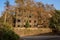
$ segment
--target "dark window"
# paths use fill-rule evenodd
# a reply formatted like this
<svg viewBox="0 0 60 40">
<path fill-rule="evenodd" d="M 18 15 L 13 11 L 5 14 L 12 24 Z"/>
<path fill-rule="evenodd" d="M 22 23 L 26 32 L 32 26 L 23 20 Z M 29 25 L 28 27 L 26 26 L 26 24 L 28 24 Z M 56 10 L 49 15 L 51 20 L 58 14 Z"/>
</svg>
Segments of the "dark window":
<svg viewBox="0 0 60 40">
<path fill-rule="evenodd" d="M 20 8 L 19 11 L 20 12 L 21 12 Z"/>
<path fill-rule="evenodd" d="M 46 28 L 46 25 L 44 25 L 44 28 Z"/>
<path fill-rule="evenodd" d="M 31 23 L 31 20 L 28 21 Z"/>
<path fill-rule="evenodd" d="M 20 22 L 19 18 L 18 21 L 19 22 Z"/>
<path fill-rule="evenodd" d="M 8 19 L 5 21 L 10 21 Z"/>
<path fill-rule="evenodd" d="M 30 26 L 31 28 L 31 25 Z"/>
<path fill-rule="evenodd" d="M 24 27 L 26 27 L 25 24 Z"/>
<path fill-rule="evenodd" d="M 31 18 L 31 15 L 28 17 Z"/>
<path fill-rule="evenodd" d="M 20 27 L 20 25 L 17 26 Z"/>
<path fill-rule="evenodd" d="M 12 26 L 15 27 L 15 25 Z"/>
<path fill-rule="evenodd" d="M 33 22 L 36 23 L 36 20 Z"/>
<path fill-rule="evenodd" d="M 14 17 L 13 23 L 15 24 L 16 20 Z"/>
</svg>

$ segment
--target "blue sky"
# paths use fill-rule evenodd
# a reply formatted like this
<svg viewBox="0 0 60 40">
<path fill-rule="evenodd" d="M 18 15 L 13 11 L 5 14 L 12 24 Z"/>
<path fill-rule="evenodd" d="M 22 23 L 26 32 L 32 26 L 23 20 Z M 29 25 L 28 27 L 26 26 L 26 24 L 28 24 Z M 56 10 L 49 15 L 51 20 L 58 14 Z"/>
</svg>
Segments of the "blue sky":
<svg viewBox="0 0 60 40">
<path fill-rule="evenodd" d="M 40 1 L 44 3 L 45 4 L 54 4 L 54 7 L 59 10 L 60 10 L 60 0 L 35 0 L 36 2 L 40 2 Z M 0 16 L 1 14 L 4 10 L 5 8 L 4 9 L 5 4 L 3 4 L 7 1 L 5 0 L 0 0 Z M 13 5 L 14 5 L 14 0 L 9 0 L 10 4 Z"/>
</svg>

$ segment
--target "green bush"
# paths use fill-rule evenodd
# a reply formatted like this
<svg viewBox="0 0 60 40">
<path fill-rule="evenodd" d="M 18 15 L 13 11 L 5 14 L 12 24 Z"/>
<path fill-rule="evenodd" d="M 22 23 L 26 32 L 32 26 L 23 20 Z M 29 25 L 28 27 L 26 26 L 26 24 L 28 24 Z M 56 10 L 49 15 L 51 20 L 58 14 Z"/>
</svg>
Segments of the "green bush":
<svg viewBox="0 0 60 40">
<path fill-rule="evenodd" d="M 60 31 L 60 11 L 56 10 L 55 11 L 56 13 L 54 15 L 50 20 L 50 28 L 55 29 L 55 31 L 58 31 L 56 32 Z"/>
<path fill-rule="evenodd" d="M 20 37 L 11 30 L 7 30 L 7 31 L 4 29 L 0 29 L 0 40 L 18 40 L 19 38 Z"/>
<path fill-rule="evenodd" d="M 26 28 L 30 27 L 28 20 L 25 25 Z"/>
<path fill-rule="evenodd" d="M 7 25 L 3 24 L 0 26 L 0 40 L 19 40 L 21 38 L 16 34 L 15 33 L 15 32 L 11 30 L 11 27 Z"/>
</svg>

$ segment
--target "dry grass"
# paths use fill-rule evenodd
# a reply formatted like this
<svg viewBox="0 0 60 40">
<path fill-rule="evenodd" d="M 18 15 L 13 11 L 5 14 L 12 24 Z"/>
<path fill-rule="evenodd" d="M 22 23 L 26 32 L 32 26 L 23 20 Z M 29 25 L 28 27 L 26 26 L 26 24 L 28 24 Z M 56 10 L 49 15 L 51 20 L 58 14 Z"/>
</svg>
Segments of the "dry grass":
<svg viewBox="0 0 60 40">
<path fill-rule="evenodd" d="M 28 36 L 41 34 L 46 33 L 52 32 L 52 30 L 48 28 L 14 28 L 14 30 L 18 35 L 23 36 Z"/>
</svg>

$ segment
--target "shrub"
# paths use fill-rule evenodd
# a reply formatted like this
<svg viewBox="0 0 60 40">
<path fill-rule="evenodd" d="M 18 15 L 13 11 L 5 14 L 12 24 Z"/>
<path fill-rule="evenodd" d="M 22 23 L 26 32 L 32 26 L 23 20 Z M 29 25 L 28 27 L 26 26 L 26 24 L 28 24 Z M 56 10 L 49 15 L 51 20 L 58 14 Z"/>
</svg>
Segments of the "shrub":
<svg viewBox="0 0 60 40">
<path fill-rule="evenodd" d="M 26 28 L 30 27 L 28 20 L 25 25 Z"/>
<path fill-rule="evenodd" d="M 54 15 L 50 20 L 50 28 L 54 29 L 56 29 L 52 31 L 57 31 L 55 33 L 59 31 L 60 31 L 60 11 L 56 10 L 55 11 L 56 13 Z"/>
<path fill-rule="evenodd" d="M 7 27 L 9 26 L 3 25 L 0 27 L 0 40 L 19 40 L 20 37 L 16 34 L 14 34 L 16 33 Z M 4 26 L 4 27 L 3 28 L 3 26 Z"/>
</svg>

